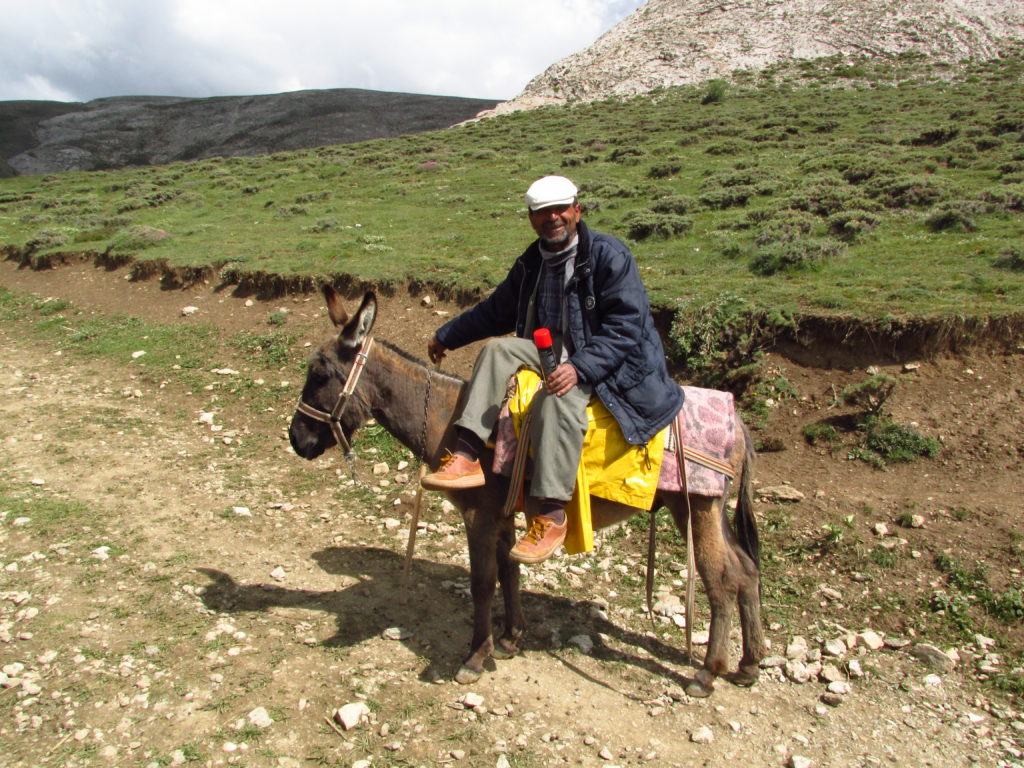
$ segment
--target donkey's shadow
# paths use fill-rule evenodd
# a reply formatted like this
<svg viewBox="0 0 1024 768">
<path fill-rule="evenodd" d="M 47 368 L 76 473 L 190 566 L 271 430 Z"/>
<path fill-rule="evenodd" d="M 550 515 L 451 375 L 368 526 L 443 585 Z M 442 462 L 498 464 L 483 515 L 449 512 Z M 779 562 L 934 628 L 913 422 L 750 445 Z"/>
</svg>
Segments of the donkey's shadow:
<svg viewBox="0 0 1024 768">
<path fill-rule="evenodd" d="M 395 552 L 378 548 L 354 547 L 332 547 L 315 552 L 312 557 L 325 572 L 355 579 L 355 583 L 337 590 L 323 591 L 288 588 L 272 584 L 237 582 L 230 574 L 211 568 L 197 569 L 212 580 L 201 596 L 206 607 L 219 613 L 262 612 L 274 608 L 292 608 L 331 613 L 336 617 L 336 633 L 321 644 L 330 647 L 352 647 L 395 626 L 406 630 L 401 642 L 429 664 L 419 675 L 424 681 L 451 677 L 461 662 L 471 634 L 472 603 L 453 589 L 443 589 L 441 583 L 468 584 L 468 569 L 420 559 L 413 562 L 408 586 L 404 577 L 404 558 Z M 685 653 L 641 631 L 620 627 L 591 609 L 591 603 L 538 592 L 524 591 L 522 596 L 525 614 L 541 632 L 527 632 L 525 651 L 549 650 L 553 633 L 563 637 L 587 633 L 594 642 L 593 657 L 630 664 L 684 687 L 690 679 L 668 666 L 692 663 Z M 604 642 L 604 637 L 616 640 L 614 649 Z"/>
</svg>

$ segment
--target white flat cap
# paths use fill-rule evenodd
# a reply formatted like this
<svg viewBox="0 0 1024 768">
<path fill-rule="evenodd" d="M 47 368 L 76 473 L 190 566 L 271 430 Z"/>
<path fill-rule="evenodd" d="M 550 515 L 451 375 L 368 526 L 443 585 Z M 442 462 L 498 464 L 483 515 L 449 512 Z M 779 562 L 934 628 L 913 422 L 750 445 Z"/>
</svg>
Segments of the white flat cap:
<svg viewBox="0 0 1024 768">
<path fill-rule="evenodd" d="M 525 201 L 531 212 L 547 207 L 571 204 L 577 195 L 578 190 L 574 183 L 567 178 L 560 176 L 551 175 L 540 178 L 531 185 L 525 194 Z"/>
</svg>

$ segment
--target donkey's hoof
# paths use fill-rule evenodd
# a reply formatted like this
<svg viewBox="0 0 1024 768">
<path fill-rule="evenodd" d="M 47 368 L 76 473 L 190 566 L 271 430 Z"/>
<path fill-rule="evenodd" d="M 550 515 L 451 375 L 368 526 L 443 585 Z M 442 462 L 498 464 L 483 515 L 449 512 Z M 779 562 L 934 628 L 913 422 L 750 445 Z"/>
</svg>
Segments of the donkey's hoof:
<svg viewBox="0 0 1024 768">
<path fill-rule="evenodd" d="M 711 695 L 714 689 L 714 676 L 704 670 L 700 670 L 695 676 L 696 677 L 685 686 L 686 695 L 696 698 L 705 698 Z"/>
<path fill-rule="evenodd" d="M 737 672 L 730 676 L 730 681 L 737 686 L 745 687 L 749 687 L 753 685 L 759 680 L 760 670 L 757 665 L 751 665 L 749 666 L 740 666 Z"/>
<path fill-rule="evenodd" d="M 462 664 L 454 678 L 457 683 L 464 685 L 470 684 L 478 682 L 482 675 L 482 671 L 474 670 L 464 664 Z"/>
<path fill-rule="evenodd" d="M 499 639 L 495 645 L 491 653 L 492 658 L 501 660 L 510 659 L 516 656 L 519 651 L 518 647 L 514 641 Z"/>
</svg>

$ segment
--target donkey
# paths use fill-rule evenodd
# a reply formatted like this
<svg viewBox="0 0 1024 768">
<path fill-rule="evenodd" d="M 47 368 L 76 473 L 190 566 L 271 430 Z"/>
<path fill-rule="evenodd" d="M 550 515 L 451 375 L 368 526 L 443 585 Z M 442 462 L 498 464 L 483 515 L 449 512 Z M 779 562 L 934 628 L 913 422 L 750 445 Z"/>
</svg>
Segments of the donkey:
<svg viewBox="0 0 1024 768">
<path fill-rule="evenodd" d="M 454 444 L 452 423 L 460 412 L 465 381 L 436 371 L 385 342 L 374 341 L 370 334 L 378 310 L 374 293 L 366 293 L 356 314 L 349 316 L 333 286 L 322 287 L 330 319 L 340 333 L 322 345 L 309 361 L 306 380 L 288 435 L 297 455 L 312 461 L 335 443 L 348 453 L 352 434 L 372 417 L 425 463 L 436 468 L 447 446 Z M 735 448 L 729 462 L 740 481 L 735 534 L 725 509 L 729 490 L 720 499 L 691 495 L 689 500 L 681 493 L 661 493 L 654 504 L 667 506 L 680 530 L 686 532 L 687 516 L 691 514 L 695 561 L 709 600 L 711 616 L 708 647 L 702 667 L 686 686 L 687 694 L 699 697 L 710 696 L 716 676 L 728 675 L 728 641 L 734 601 L 738 601 L 742 638 L 742 657 L 737 671 L 727 678 L 740 685 L 751 685 L 757 680 L 764 644 L 760 615 L 760 590 L 756 527 L 752 511 L 751 478 L 753 453 L 748 432 L 737 418 Z M 491 471 L 491 456 L 480 456 L 487 482 L 483 487 L 449 492 L 448 496 L 461 512 L 468 537 L 474 618 L 470 651 L 454 679 L 463 684 L 478 681 L 488 658 L 507 659 L 518 653 L 526 625 L 521 605 L 519 564 L 511 560 L 508 553 L 515 542 L 514 518 L 501 514 L 510 480 Z M 621 522 L 644 510 L 591 497 L 593 527 L 601 528 Z M 501 584 L 506 619 L 502 635 L 495 642 L 492 631 L 492 605 L 498 580 Z"/>
</svg>

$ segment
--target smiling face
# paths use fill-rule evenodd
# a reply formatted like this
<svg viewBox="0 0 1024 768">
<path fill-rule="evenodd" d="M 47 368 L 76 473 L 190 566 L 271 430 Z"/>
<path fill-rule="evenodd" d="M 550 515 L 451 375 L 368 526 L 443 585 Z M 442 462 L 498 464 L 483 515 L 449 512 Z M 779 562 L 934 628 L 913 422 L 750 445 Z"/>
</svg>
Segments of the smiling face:
<svg viewBox="0 0 1024 768">
<path fill-rule="evenodd" d="M 577 201 L 567 205 L 559 205 L 549 206 L 536 210 L 530 210 L 528 214 L 533 229 L 546 245 L 557 250 L 567 246 L 576 233 L 581 216 L 581 207 Z"/>
</svg>

